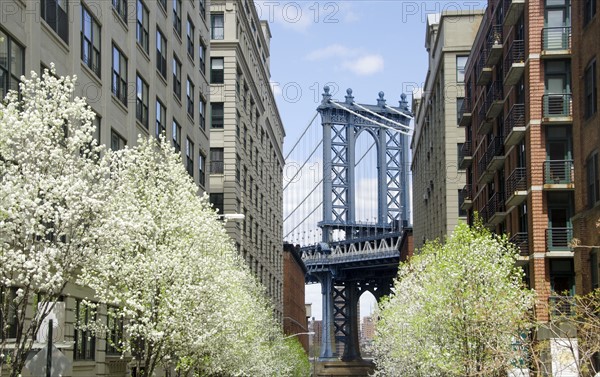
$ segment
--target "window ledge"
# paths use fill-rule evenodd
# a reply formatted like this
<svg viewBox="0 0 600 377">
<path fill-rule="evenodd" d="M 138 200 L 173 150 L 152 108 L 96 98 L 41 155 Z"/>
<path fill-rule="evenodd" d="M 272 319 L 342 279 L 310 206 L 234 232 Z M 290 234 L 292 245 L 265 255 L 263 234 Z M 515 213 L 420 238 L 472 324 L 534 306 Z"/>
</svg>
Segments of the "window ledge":
<svg viewBox="0 0 600 377">
<path fill-rule="evenodd" d="M 101 77 L 100 77 L 86 64 L 81 60 L 80 61 L 82 69 L 85 73 L 87 73 L 90 78 L 91 79 L 95 81 L 95 82 L 98 86 L 98 89 L 102 87 Z M 82 94 L 84 95 L 88 93 L 87 92 Z M 86 96 L 86 97 L 89 101 L 89 97 Z"/>
<path fill-rule="evenodd" d="M 147 137 L 149 134 L 149 126 L 147 127 L 136 118 L 136 124 L 139 130 L 140 129 Z"/>
<path fill-rule="evenodd" d="M 111 89 L 111 94 L 112 102 L 114 103 L 122 110 L 127 114 L 128 113 L 128 109 L 126 105 L 118 98 L 116 97 L 114 93 L 113 94 Z"/>
<path fill-rule="evenodd" d="M 150 58 L 148 54 L 140 44 L 139 41 L 136 40 L 136 46 L 138 50 L 146 60 L 149 64 L 150 62 Z"/>
<path fill-rule="evenodd" d="M 125 30 L 126 32 L 130 31 L 126 22 L 122 17 L 111 4 L 110 6 L 113 13 L 113 18 L 117 20 Z"/>
<path fill-rule="evenodd" d="M 195 64 L 194 57 L 193 57 L 189 54 L 190 53 L 186 51 L 186 56 L 187 54 L 188 59 L 192 65 L 193 66 L 195 67 Z"/>
<path fill-rule="evenodd" d="M 41 20 L 41 24 L 46 31 L 48 31 L 47 35 L 49 35 L 64 51 L 64 52 L 68 54 L 70 50 L 68 44 L 50 27 L 42 17 Z"/>
<path fill-rule="evenodd" d="M 180 108 L 182 105 L 181 99 L 174 93 L 173 94 L 173 98 L 178 104 Z"/>
<path fill-rule="evenodd" d="M 161 81 L 162 81 L 165 86 L 168 86 L 168 84 L 167 80 L 162 74 L 158 68 L 156 68 L 156 71 L 157 75 Z"/>
</svg>

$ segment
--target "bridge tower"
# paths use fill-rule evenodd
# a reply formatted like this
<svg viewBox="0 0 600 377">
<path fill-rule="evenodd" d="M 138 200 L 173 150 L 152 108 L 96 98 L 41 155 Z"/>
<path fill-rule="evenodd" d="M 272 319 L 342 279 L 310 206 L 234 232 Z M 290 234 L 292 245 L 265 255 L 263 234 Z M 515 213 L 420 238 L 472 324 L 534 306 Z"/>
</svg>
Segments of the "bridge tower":
<svg viewBox="0 0 600 377">
<path fill-rule="evenodd" d="M 410 223 L 408 183 L 409 124 L 412 117 L 404 93 L 398 107 L 388 106 L 381 91 L 376 105 L 363 105 L 355 102 L 350 88 L 343 103 L 334 101 L 329 88 L 325 87 L 322 101 L 318 109 L 323 129 L 323 216 L 318 225 L 322 230 L 322 243 L 303 248 L 303 258 L 308 270 L 307 281 L 319 281 L 322 286 L 323 310 L 323 323 L 320 362 L 339 360 L 349 363 L 362 361 L 358 343 L 359 325 L 358 310 L 359 298 L 364 291 L 370 291 L 378 301 L 383 296 L 389 294 L 397 269 L 400 253 L 398 246 L 401 242 L 403 230 Z M 374 223 L 356 222 L 356 205 L 366 193 L 357 192 L 355 183 L 356 149 L 356 140 L 362 132 L 368 132 L 374 138 L 377 157 L 377 219 Z M 337 345 L 343 345 L 343 352 L 337 352 Z M 343 241 L 332 242 L 334 232 L 338 239 Z"/>
</svg>

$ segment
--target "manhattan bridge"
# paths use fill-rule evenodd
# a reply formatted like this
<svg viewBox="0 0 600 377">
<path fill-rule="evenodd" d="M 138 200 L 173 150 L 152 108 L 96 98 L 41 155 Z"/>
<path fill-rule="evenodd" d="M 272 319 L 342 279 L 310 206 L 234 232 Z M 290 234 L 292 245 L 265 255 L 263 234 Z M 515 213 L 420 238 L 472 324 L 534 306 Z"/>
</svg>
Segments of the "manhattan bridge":
<svg viewBox="0 0 600 377">
<path fill-rule="evenodd" d="M 376 104 L 367 105 L 355 102 L 351 88 L 347 90 L 344 102 L 334 100 L 330 88 L 325 86 L 321 102 L 314 117 L 286 156 L 284 227 L 284 241 L 301 246 L 301 255 L 307 269 L 306 283 L 320 283 L 322 296 L 322 336 L 319 361 L 321 365 L 354 366 L 356 370 L 350 375 L 361 375 L 364 366 L 359 347 L 359 298 L 367 290 L 378 300 L 390 293 L 401 257 L 401 248 L 410 230 L 409 153 L 410 122 L 412 117 L 405 94 L 400 97 L 399 106 L 387 106 L 383 91 L 379 93 Z"/>
</svg>

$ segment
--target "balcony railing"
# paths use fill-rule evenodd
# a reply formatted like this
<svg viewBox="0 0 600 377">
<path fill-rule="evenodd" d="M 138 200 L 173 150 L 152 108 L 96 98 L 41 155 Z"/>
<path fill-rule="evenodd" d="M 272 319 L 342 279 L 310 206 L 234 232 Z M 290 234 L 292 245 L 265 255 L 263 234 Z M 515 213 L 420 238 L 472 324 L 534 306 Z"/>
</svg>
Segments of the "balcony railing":
<svg viewBox="0 0 600 377">
<path fill-rule="evenodd" d="M 496 215 L 501 213 L 505 213 L 506 210 L 505 205 L 505 194 L 502 192 L 495 192 L 489 200 L 487 206 L 488 214 L 489 218 L 488 221 L 496 219 Z M 502 219 L 503 215 L 502 218 L 498 219 L 495 223 L 499 223 Z"/>
<path fill-rule="evenodd" d="M 470 184 L 466 184 L 461 191 L 461 198 L 464 200 L 472 200 L 473 198 L 472 190 L 473 186 Z"/>
<path fill-rule="evenodd" d="M 503 137 L 504 136 L 501 135 L 497 136 L 493 136 L 490 141 L 488 145 L 487 153 L 488 155 L 488 163 L 491 162 L 494 157 L 504 157 L 504 150 Z"/>
<path fill-rule="evenodd" d="M 563 50 L 567 50 L 571 49 L 571 27 L 549 27 L 543 29 L 543 50 L 550 51 Z"/>
<path fill-rule="evenodd" d="M 482 50 L 480 53 L 478 62 L 477 63 L 477 70 L 478 74 L 476 84 L 480 86 L 486 85 L 490 80 L 492 76 L 492 69 L 486 65 L 488 58 L 488 51 Z"/>
<path fill-rule="evenodd" d="M 573 160 L 546 160 L 544 168 L 544 184 L 569 184 L 574 183 L 574 173 Z"/>
<path fill-rule="evenodd" d="M 572 316 L 573 314 L 574 299 L 570 296 L 549 296 L 549 311 L 551 315 L 556 316 Z"/>
<path fill-rule="evenodd" d="M 504 60 L 504 81 L 505 85 L 515 85 L 519 80 L 522 76 L 524 70 L 525 54 L 525 47 L 524 40 L 514 40 L 511 45 L 507 52 L 506 56 Z"/>
<path fill-rule="evenodd" d="M 519 255 L 524 256 L 528 256 L 529 254 L 529 246 L 528 233 L 526 232 L 520 232 L 515 234 L 511 237 L 509 241 L 514 244 L 516 245 L 519 250 Z"/>
<path fill-rule="evenodd" d="M 513 195 L 517 191 L 527 191 L 527 176 L 525 167 L 519 167 L 514 169 L 514 170 L 507 179 L 506 181 L 507 195 Z"/>
<path fill-rule="evenodd" d="M 467 126 L 471 119 L 472 115 L 472 111 L 470 98 L 466 97 L 465 97 L 462 104 L 458 117 L 460 126 Z"/>
<path fill-rule="evenodd" d="M 504 102 L 503 89 L 503 85 L 501 81 L 495 81 L 491 83 L 491 84 L 489 89 L 486 94 L 485 104 L 486 118 L 493 118 L 497 117 L 502 110 Z"/>
<path fill-rule="evenodd" d="M 573 238 L 573 230 L 571 227 L 563 228 L 550 228 L 546 229 L 546 246 L 548 251 L 570 251 L 570 245 Z"/>
<path fill-rule="evenodd" d="M 504 124 L 504 134 L 508 135 L 516 128 L 524 128 L 526 124 L 525 123 L 525 106 L 523 103 L 514 104 L 510 109 L 505 119 Z"/>
<path fill-rule="evenodd" d="M 495 65 L 498 61 L 502 54 L 503 36 L 503 28 L 502 24 L 497 24 L 491 26 L 487 36 L 487 42 L 486 46 L 489 53 L 486 60 L 486 65 L 491 66 Z"/>
<path fill-rule="evenodd" d="M 545 94 L 543 97 L 543 116 L 547 118 L 556 117 L 568 117 L 572 116 L 572 93 L 565 93 L 563 94 Z"/>
</svg>

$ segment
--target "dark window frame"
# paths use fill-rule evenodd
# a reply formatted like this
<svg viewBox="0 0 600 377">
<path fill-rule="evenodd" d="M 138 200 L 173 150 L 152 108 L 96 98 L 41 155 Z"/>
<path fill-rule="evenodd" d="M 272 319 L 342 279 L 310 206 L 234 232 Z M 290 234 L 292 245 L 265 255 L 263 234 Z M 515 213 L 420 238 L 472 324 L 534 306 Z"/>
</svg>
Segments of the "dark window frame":
<svg viewBox="0 0 600 377">
<path fill-rule="evenodd" d="M 149 127 L 149 88 L 148 84 L 138 72 L 136 75 L 136 118 L 147 130 Z"/>
<path fill-rule="evenodd" d="M 222 57 L 215 57 L 210 59 L 211 60 L 210 77 L 210 83 L 213 84 L 223 84 L 224 82 L 224 58 Z M 215 63 L 217 62 L 221 62 L 221 67 L 219 68 L 215 68 Z"/>
<path fill-rule="evenodd" d="M 181 125 L 177 122 L 175 118 L 173 118 L 172 125 L 172 142 L 176 152 L 179 153 L 181 150 Z"/>
<path fill-rule="evenodd" d="M 173 77 L 173 91 L 176 96 L 180 101 L 181 99 L 181 89 L 182 91 L 181 85 L 182 87 L 181 81 L 182 67 L 181 62 L 175 54 L 173 54 L 173 61 L 172 59 L 173 65 L 172 69 Z"/>
<path fill-rule="evenodd" d="M 121 49 L 113 42 L 112 47 L 112 79 L 111 86 L 112 92 L 127 108 L 127 81 L 128 63 L 128 59 L 123 53 Z M 116 54 L 118 59 L 118 70 L 115 65 L 115 60 Z M 123 63 L 125 66 L 123 69 Z"/>
<path fill-rule="evenodd" d="M 216 40 L 224 40 L 224 14 L 222 13 L 214 13 L 216 14 L 211 14 L 211 39 Z M 217 20 L 221 20 L 218 23 Z"/>
<path fill-rule="evenodd" d="M 211 129 L 223 129 L 224 127 L 224 103 L 222 102 L 211 102 Z"/>
<path fill-rule="evenodd" d="M 166 79 L 167 75 L 167 42 L 166 38 L 160 29 L 157 26 L 156 37 L 156 45 L 157 69 L 161 76 Z"/>
<path fill-rule="evenodd" d="M 181 18 L 182 4 L 181 0 L 173 0 L 173 27 L 178 36 L 181 37 L 182 29 L 182 22 Z"/>
<path fill-rule="evenodd" d="M 166 107 L 158 97 L 156 99 L 156 125 L 155 134 L 157 138 L 160 138 L 162 134 L 166 136 Z"/>
<path fill-rule="evenodd" d="M 79 328 L 80 324 L 86 325 L 96 320 L 96 313 L 92 313 L 91 308 L 84 304 L 82 299 L 76 299 L 75 317 L 76 324 L 74 331 L 74 345 L 73 358 L 75 361 L 90 360 L 95 360 L 96 346 L 96 335 L 90 330 L 83 330 Z M 82 320 L 82 313 L 84 317 Z"/>
<path fill-rule="evenodd" d="M 100 79 L 101 75 L 101 27 L 93 14 L 86 6 L 82 5 L 81 7 L 82 11 L 81 28 L 80 32 L 81 34 L 81 51 L 80 53 L 82 62 L 96 74 Z M 89 30 L 86 27 L 86 20 L 89 20 Z M 100 45 L 96 46 L 96 41 Z M 85 51 L 89 51 L 86 56 Z M 88 35 L 88 30 L 90 35 Z"/>
<path fill-rule="evenodd" d="M 586 161 L 586 178 L 587 200 L 588 208 L 593 208 L 600 199 L 600 178 L 598 166 L 598 154 L 599 153 L 595 152 L 590 155 Z"/>
<path fill-rule="evenodd" d="M 596 60 L 594 59 L 589 63 L 585 69 L 583 78 L 584 82 L 583 89 L 584 87 L 584 115 L 585 119 L 589 119 L 598 112 L 598 91 L 597 84 L 598 76 Z"/>
<path fill-rule="evenodd" d="M 210 148 L 210 174 L 224 174 L 224 148 Z"/>
<path fill-rule="evenodd" d="M 69 43 L 69 21 L 68 0 L 41 0 L 41 16 L 49 27 L 68 45 Z"/>
<path fill-rule="evenodd" d="M 7 57 L 5 66 L 0 65 L 0 80 L 4 81 L 0 83 L 0 99 L 1 101 L 10 89 L 20 92 L 19 83 L 20 85 L 20 77 L 25 74 L 25 48 L 19 43 L 15 41 L 13 37 L 5 32 L 0 27 L 0 36 L 4 36 L 5 40 Z M 20 54 L 20 59 L 16 59 L 14 55 L 16 49 Z M 21 66 L 19 67 L 15 67 L 15 61 L 19 61 Z"/>
<path fill-rule="evenodd" d="M 136 0 L 136 41 L 142 48 L 146 53 L 149 53 L 149 11 L 143 0 Z"/>
</svg>

